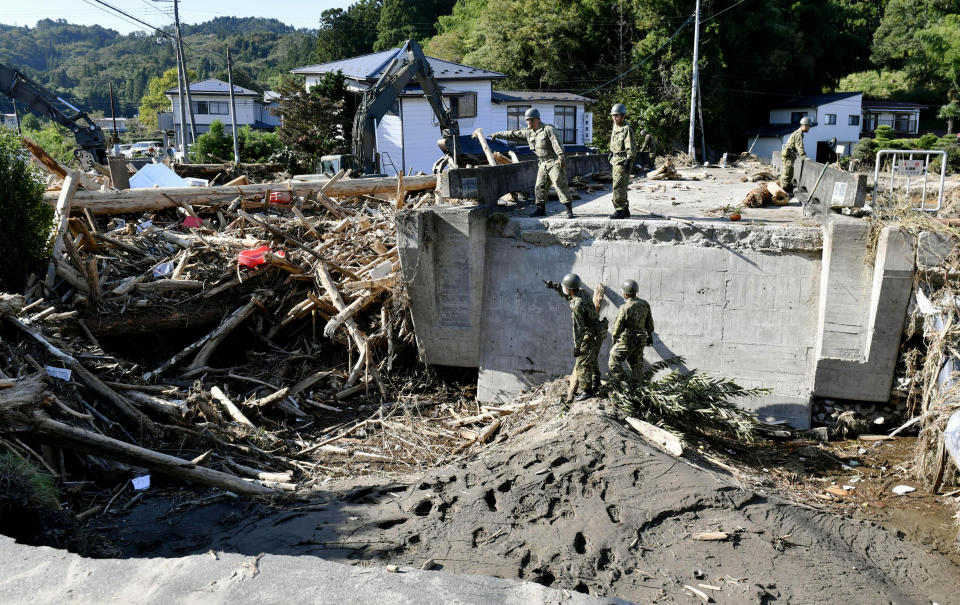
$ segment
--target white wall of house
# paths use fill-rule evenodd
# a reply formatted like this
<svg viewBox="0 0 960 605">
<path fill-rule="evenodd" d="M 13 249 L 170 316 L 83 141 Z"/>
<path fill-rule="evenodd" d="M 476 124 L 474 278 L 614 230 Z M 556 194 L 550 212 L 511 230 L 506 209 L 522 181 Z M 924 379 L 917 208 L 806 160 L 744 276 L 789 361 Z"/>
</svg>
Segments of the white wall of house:
<svg viewBox="0 0 960 605">
<path fill-rule="evenodd" d="M 442 135 L 429 102 L 423 96 L 403 96 L 400 100 L 400 115 L 386 115 L 381 121 L 377 129 L 377 148 L 381 156 L 381 170 L 391 176 L 398 171 L 430 172 L 434 163 L 443 155 L 437 144 Z M 490 80 L 463 81 L 441 81 L 445 95 L 460 93 L 471 93 L 476 95 L 476 116 L 457 118 L 461 135 L 468 135 L 478 128 L 482 128 L 485 134 L 507 129 L 507 105 L 530 105 L 540 110 L 542 120 L 546 123 L 555 124 L 555 106 L 576 106 L 576 144 L 584 144 L 584 134 L 588 124 L 592 132 L 592 115 L 585 113 L 583 102 L 548 101 L 492 103 L 492 88 Z"/>
<path fill-rule="evenodd" d="M 864 110 L 862 127 L 862 131 L 871 133 L 875 130 L 877 126 L 884 125 L 892 127 L 897 134 L 918 134 L 919 115 L 920 109 L 908 110 L 884 111 L 870 111 Z M 865 123 L 869 120 L 870 124 Z"/>
<path fill-rule="evenodd" d="M 857 95 L 815 107 L 799 107 L 771 109 L 770 114 L 770 124 L 791 124 L 793 114 L 799 112 L 805 113 L 815 124 L 804 136 L 804 146 L 808 157 L 816 158 L 817 142 L 827 142 L 833 138 L 837 138 L 837 144 L 845 146 L 845 154 L 849 155 L 854 145 L 860 138 L 860 128 L 862 95 Z M 761 137 L 754 149 L 754 154 L 762 158 L 769 158 L 773 151 L 780 148 L 791 135 L 787 134 L 782 137 Z"/>
<path fill-rule="evenodd" d="M 774 152 L 779 153 L 782 147 L 789 135 L 782 138 L 774 136 L 762 136 L 757 139 L 756 143 L 752 142 L 756 135 L 748 140 L 748 146 L 753 143 L 753 148 L 752 153 L 758 157 L 761 161 L 768 162 L 772 157 Z"/>
<path fill-rule="evenodd" d="M 225 126 L 225 132 L 231 132 L 232 123 L 229 105 L 229 96 L 223 95 L 207 95 L 191 93 L 192 100 L 195 105 L 202 102 L 213 102 L 223 104 L 217 107 L 226 113 L 215 114 L 194 112 L 193 116 L 198 135 L 209 131 L 209 125 L 218 120 Z M 241 127 L 245 125 L 254 125 L 257 114 L 255 98 L 249 97 L 235 97 L 237 124 Z M 180 112 L 180 104 L 173 95 L 166 95 L 171 102 L 173 109 L 173 114 L 175 127 L 179 128 L 183 122 Z"/>
</svg>

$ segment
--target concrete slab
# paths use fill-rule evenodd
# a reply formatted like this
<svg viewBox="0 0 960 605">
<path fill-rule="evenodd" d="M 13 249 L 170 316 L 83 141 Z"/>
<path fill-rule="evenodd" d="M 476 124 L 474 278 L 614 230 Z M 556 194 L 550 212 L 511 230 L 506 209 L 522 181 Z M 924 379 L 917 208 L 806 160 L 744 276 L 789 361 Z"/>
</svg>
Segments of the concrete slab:
<svg viewBox="0 0 960 605">
<path fill-rule="evenodd" d="M 442 604 L 453 603 L 526 605 L 531 603 L 588 605 L 628 603 L 617 598 L 601 598 L 563 590 L 553 590 L 537 584 L 483 576 L 403 569 L 398 573 L 389 573 L 383 568 L 348 566 L 313 557 L 264 554 L 256 556 L 219 552 L 173 559 L 88 559 L 60 550 L 22 545 L 5 536 L 0 536 L 0 557 L 4 562 L 4 572 L 0 578 L 0 602 L 11 605 L 45 603 L 109 603 L 154 604 L 312 603 L 338 605 L 347 603 Z"/>
</svg>

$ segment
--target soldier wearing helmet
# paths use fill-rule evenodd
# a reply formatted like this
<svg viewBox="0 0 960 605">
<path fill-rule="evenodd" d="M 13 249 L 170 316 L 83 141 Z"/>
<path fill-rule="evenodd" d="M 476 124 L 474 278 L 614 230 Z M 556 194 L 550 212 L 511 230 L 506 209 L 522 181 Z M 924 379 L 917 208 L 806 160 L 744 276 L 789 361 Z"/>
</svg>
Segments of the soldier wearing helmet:
<svg viewBox="0 0 960 605">
<path fill-rule="evenodd" d="M 613 203 L 615 212 L 610 215 L 610 219 L 620 219 L 630 217 L 627 195 L 627 188 L 630 177 L 630 170 L 635 152 L 634 139 L 631 125 L 626 120 L 626 107 L 621 103 L 616 103 L 612 108 L 610 113 L 613 120 L 610 143 L 611 162 L 613 185 Z"/>
<path fill-rule="evenodd" d="M 574 355 L 576 361 L 570 379 L 570 386 L 565 403 L 570 404 L 579 387 L 582 391 L 575 399 L 580 400 L 595 396 L 600 382 L 600 374 L 598 360 L 599 351 L 607 333 L 607 320 L 600 318 L 592 300 L 583 289 L 581 280 L 577 274 L 571 273 L 565 275 L 560 284 L 550 281 L 544 282 L 547 287 L 556 291 L 569 303 L 573 325 Z"/>
<path fill-rule="evenodd" d="M 657 146 L 653 135 L 644 129 L 640 130 L 639 137 L 641 141 L 639 151 L 648 153 L 648 165 L 652 170 L 655 166 L 655 161 Z"/>
<path fill-rule="evenodd" d="M 613 345 L 609 354 L 608 369 L 612 376 L 623 377 L 622 363 L 626 362 L 633 377 L 639 377 L 643 364 L 643 349 L 651 342 L 654 328 L 650 306 L 646 301 L 637 297 L 639 287 L 636 281 L 627 279 L 622 286 L 622 293 L 625 301 L 619 310 L 613 326 Z"/>
<path fill-rule="evenodd" d="M 565 151 L 554 126 L 541 123 L 539 111 L 535 108 L 528 108 L 525 113 L 526 128 L 491 133 L 488 137 L 527 143 L 539 161 L 535 190 L 536 209 L 530 216 L 541 217 L 547 215 L 545 211 L 547 196 L 551 182 L 556 190 L 560 201 L 566 206 L 566 218 L 574 218 L 572 207 L 572 200 L 567 181 L 565 162 Z"/>
<path fill-rule="evenodd" d="M 803 116 L 800 121 L 800 127 L 795 131 L 791 135 L 782 149 L 781 156 L 781 169 L 780 186 L 789 193 L 792 194 L 793 190 L 793 181 L 794 165 L 798 158 L 801 162 L 806 156 L 803 141 L 803 134 L 809 131 L 811 127 L 811 121 L 809 117 Z"/>
</svg>

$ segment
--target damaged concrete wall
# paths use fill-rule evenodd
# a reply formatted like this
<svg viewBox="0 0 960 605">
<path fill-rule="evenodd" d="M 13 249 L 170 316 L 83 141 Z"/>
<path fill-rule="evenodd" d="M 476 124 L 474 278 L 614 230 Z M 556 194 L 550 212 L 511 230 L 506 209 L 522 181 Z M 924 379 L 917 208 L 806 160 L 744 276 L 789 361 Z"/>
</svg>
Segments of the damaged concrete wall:
<svg viewBox="0 0 960 605">
<path fill-rule="evenodd" d="M 558 280 L 565 272 L 574 271 L 592 288 L 602 282 L 615 305 L 622 304 L 618 285 L 630 277 L 640 284 L 640 296 L 651 303 L 657 335 L 648 360 L 678 355 L 685 358 L 687 367 L 737 379 L 742 385 L 772 387 L 772 394 L 756 401 L 743 402 L 764 417 L 786 418 L 801 426 L 809 422 L 809 380 L 816 329 L 815 301 L 817 296 L 821 239 L 818 228 L 786 227 L 755 228 L 729 224 L 690 226 L 668 221 L 611 222 L 606 220 L 546 221 L 515 219 L 487 237 L 487 267 L 500 267 L 499 272 L 488 271 L 485 287 L 478 399 L 488 401 L 507 399 L 518 391 L 569 372 L 572 364 L 569 310 L 562 299 L 542 286 L 542 279 Z M 602 311 L 612 324 L 617 308 L 608 303 Z M 601 366 L 604 370 L 611 341 L 607 340 L 601 353 Z"/>
<path fill-rule="evenodd" d="M 636 279 L 653 310 L 657 337 L 647 352 L 649 361 L 676 355 L 685 357 L 687 367 L 735 379 L 745 386 L 770 388 L 771 394 L 743 404 L 765 419 L 784 419 L 800 429 L 809 425 L 810 395 L 867 401 L 888 400 L 903 321 L 911 289 L 915 253 L 911 241 L 893 227 L 880 231 L 874 255 L 869 246 L 867 224 L 835 214 L 822 227 L 757 225 L 704 221 L 693 225 L 663 220 L 631 221 L 506 218 L 477 208 L 436 207 L 398 214 L 399 246 L 418 339 L 428 363 L 479 368 L 478 398 L 482 401 L 504 401 L 522 390 L 569 373 L 572 365 L 569 311 L 564 301 L 541 283 L 574 271 L 591 287 L 603 282 L 608 300 L 602 312 L 612 323 L 621 300 L 618 286 L 627 278 Z M 608 338 L 600 355 L 603 370 L 611 343 Z"/>
</svg>

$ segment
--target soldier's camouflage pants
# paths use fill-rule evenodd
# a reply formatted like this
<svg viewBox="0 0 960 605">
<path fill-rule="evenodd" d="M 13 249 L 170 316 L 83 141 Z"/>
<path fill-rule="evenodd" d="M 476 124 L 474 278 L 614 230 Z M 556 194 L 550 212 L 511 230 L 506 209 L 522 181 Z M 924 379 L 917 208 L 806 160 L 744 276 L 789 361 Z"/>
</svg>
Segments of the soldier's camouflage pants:
<svg viewBox="0 0 960 605">
<path fill-rule="evenodd" d="M 627 199 L 627 191 L 630 178 L 627 161 L 615 158 L 612 167 L 613 191 L 613 203 L 615 210 L 629 211 L 629 207 Z"/>
<path fill-rule="evenodd" d="M 603 339 L 597 338 L 589 346 L 588 350 L 575 357 L 575 365 L 573 371 L 573 375 L 577 381 L 577 388 L 581 391 L 589 390 L 596 381 L 599 381 L 600 374 L 598 358 Z"/>
<path fill-rule="evenodd" d="M 780 186 L 789 193 L 792 193 L 793 189 L 793 183 L 792 183 L 794 171 L 794 158 L 792 158 L 781 156 L 781 169 Z"/>
<path fill-rule="evenodd" d="M 560 169 L 560 165 L 557 160 L 539 161 L 538 170 L 535 187 L 535 201 L 538 206 L 543 206 L 546 204 L 549 188 L 552 183 L 557 192 L 560 201 L 565 204 L 572 204 L 572 199 L 568 185 L 566 173 Z"/>
<path fill-rule="evenodd" d="M 614 343 L 609 355 L 608 364 L 608 371 L 612 374 L 623 374 L 622 364 L 626 362 L 629 367 L 630 374 L 635 376 L 638 375 L 643 365 L 643 346 L 636 344 L 630 344 L 619 340 Z"/>
</svg>

